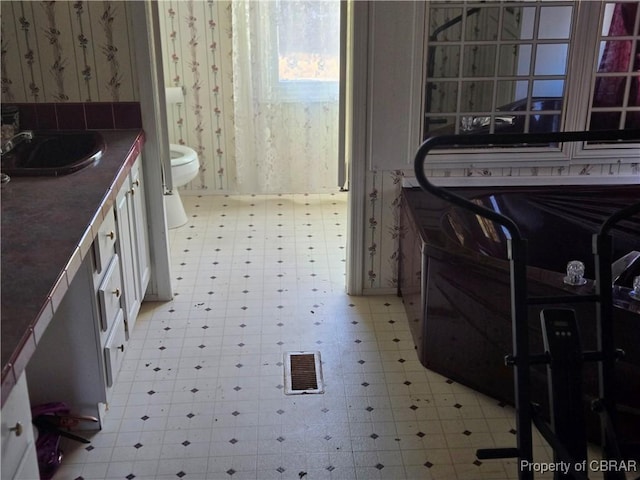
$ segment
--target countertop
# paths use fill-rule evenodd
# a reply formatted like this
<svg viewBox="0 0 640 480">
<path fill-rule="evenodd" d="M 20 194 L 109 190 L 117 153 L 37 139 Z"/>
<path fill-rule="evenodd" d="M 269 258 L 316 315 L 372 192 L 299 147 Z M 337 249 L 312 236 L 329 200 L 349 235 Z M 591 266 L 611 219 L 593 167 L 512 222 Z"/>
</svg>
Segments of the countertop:
<svg viewBox="0 0 640 480">
<path fill-rule="evenodd" d="M 144 142 L 144 133 L 137 129 L 100 131 L 106 144 L 105 152 L 97 163 L 70 175 L 55 177 L 14 177 L 1 187 L 1 306 L 2 405 L 25 367 L 43 333 L 51 320 L 73 277 L 88 254 L 106 212 L 113 207 L 118 190 L 126 178 Z"/>
</svg>

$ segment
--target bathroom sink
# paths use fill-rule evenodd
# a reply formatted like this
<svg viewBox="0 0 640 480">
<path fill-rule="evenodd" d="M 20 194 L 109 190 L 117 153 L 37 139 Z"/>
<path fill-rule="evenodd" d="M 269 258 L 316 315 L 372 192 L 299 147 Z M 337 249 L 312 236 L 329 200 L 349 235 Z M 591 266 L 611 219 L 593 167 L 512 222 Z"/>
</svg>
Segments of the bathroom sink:
<svg viewBox="0 0 640 480">
<path fill-rule="evenodd" d="M 39 132 L 35 131 L 33 135 L 33 139 L 21 142 L 1 157 L 1 172 L 11 176 L 59 176 L 73 173 L 94 164 L 100 159 L 105 147 L 102 137 L 98 132 L 88 131 L 61 131 Z"/>
</svg>

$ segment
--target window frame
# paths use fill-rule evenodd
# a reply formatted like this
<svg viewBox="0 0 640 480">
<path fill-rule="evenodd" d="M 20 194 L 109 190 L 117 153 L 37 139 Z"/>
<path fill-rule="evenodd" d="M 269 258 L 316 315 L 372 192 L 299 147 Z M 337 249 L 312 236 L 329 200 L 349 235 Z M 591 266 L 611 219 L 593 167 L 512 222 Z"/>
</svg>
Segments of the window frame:
<svg viewBox="0 0 640 480">
<path fill-rule="evenodd" d="M 617 145 L 586 145 L 582 143 L 572 142 L 557 146 L 469 149 L 443 149 L 430 155 L 429 163 L 430 167 L 465 168 L 471 165 L 490 168 L 499 167 L 569 167 L 573 165 L 596 164 L 611 164 L 613 159 L 618 163 L 638 163 L 640 143 L 629 143 Z M 593 31 L 600 32 L 604 13 L 604 6 L 608 3 L 620 3 L 626 0 L 609 0 L 594 2 L 574 1 L 572 18 L 573 30 L 569 40 L 568 66 L 564 90 L 564 103 L 561 118 L 561 131 L 575 131 L 586 130 L 596 76 L 600 38 L 600 34 L 593 36 Z M 424 33 L 424 52 L 429 52 L 429 5 L 425 10 Z M 521 2 L 488 2 L 482 5 L 489 8 L 498 5 L 502 8 L 510 4 L 522 6 Z M 424 96 L 427 88 L 423 88 L 422 109 L 420 132 L 424 132 L 425 127 Z M 423 66 L 423 86 L 427 85 L 427 60 Z M 634 44 L 640 44 L 640 38 L 636 37 Z M 584 78 L 590 78 L 589 82 L 584 82 Z M 499 47 L 499 39 L 494 44 Z"/>
</svg>

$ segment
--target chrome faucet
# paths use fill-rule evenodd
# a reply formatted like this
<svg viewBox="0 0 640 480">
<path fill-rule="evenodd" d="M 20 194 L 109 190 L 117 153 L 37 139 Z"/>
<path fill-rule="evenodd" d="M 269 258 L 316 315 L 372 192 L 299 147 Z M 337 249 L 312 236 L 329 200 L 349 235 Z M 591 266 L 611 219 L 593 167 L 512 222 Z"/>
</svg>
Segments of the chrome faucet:
<svg viewBox="0 0 640 480">
<path fill-rule="evenodd" d="M 615 261 L 612 265 L 612 283 L 614 284 L 630 266 L 640 259 L 640 252 L 636 251 L 632 251 Z"/>
<path fill-rule="evenodd" d="M 33 131 L 23 131 L 16 134 L 6 141 L 1 144 L 0 149 L 0 155 L 6 154 L 18 145 L 24 141 L 29 141 L 33 139 Z"/>
</svg>

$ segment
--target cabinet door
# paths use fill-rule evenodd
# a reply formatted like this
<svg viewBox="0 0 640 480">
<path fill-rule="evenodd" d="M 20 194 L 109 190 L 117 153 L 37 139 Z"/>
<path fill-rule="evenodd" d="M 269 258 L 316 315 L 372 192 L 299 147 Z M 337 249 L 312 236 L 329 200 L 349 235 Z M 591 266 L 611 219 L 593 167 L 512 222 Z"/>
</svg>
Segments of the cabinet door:
<svg viewBox="0 0 640 480">
<path fill-rule="evenodd" d="M 137 280 L 138 292 L 140 302 L 143 300 L 150 277 L 150 257 L 148 245 L 148 234 L 145 195 L 143 180 L 141 157 L 139 157 L 132 168 L 131 177 L 132 222 L 132 228 L 135 239 L 136 255 L 138 276 Z"/>
<path fill-rule="evenodd" d="M 116 201 L 116 217 L 118 237 L 118 251 L 121 261 L 121 268 L 123 292 L 123 305 L 125 312 L 125 322 L 127 331 L 132 332 L 136 317 L 140 307 L 140 302 L 138 297 L 135 279 L 137 275 L 137 269 L 135 263 L 135 256 L 134 241 L 131 226 L 130 197 L 129 185 L 127 181 L 123 186 L 117 196 Z"/>
<path fill-rule="evenodd" d="M 25 374 L 23 373 L 2 408 L 1 444 L 2 446 L 1 479 L 35 479 L 39 477 L 31 419 L 30 404 Z"/>
</svg>

